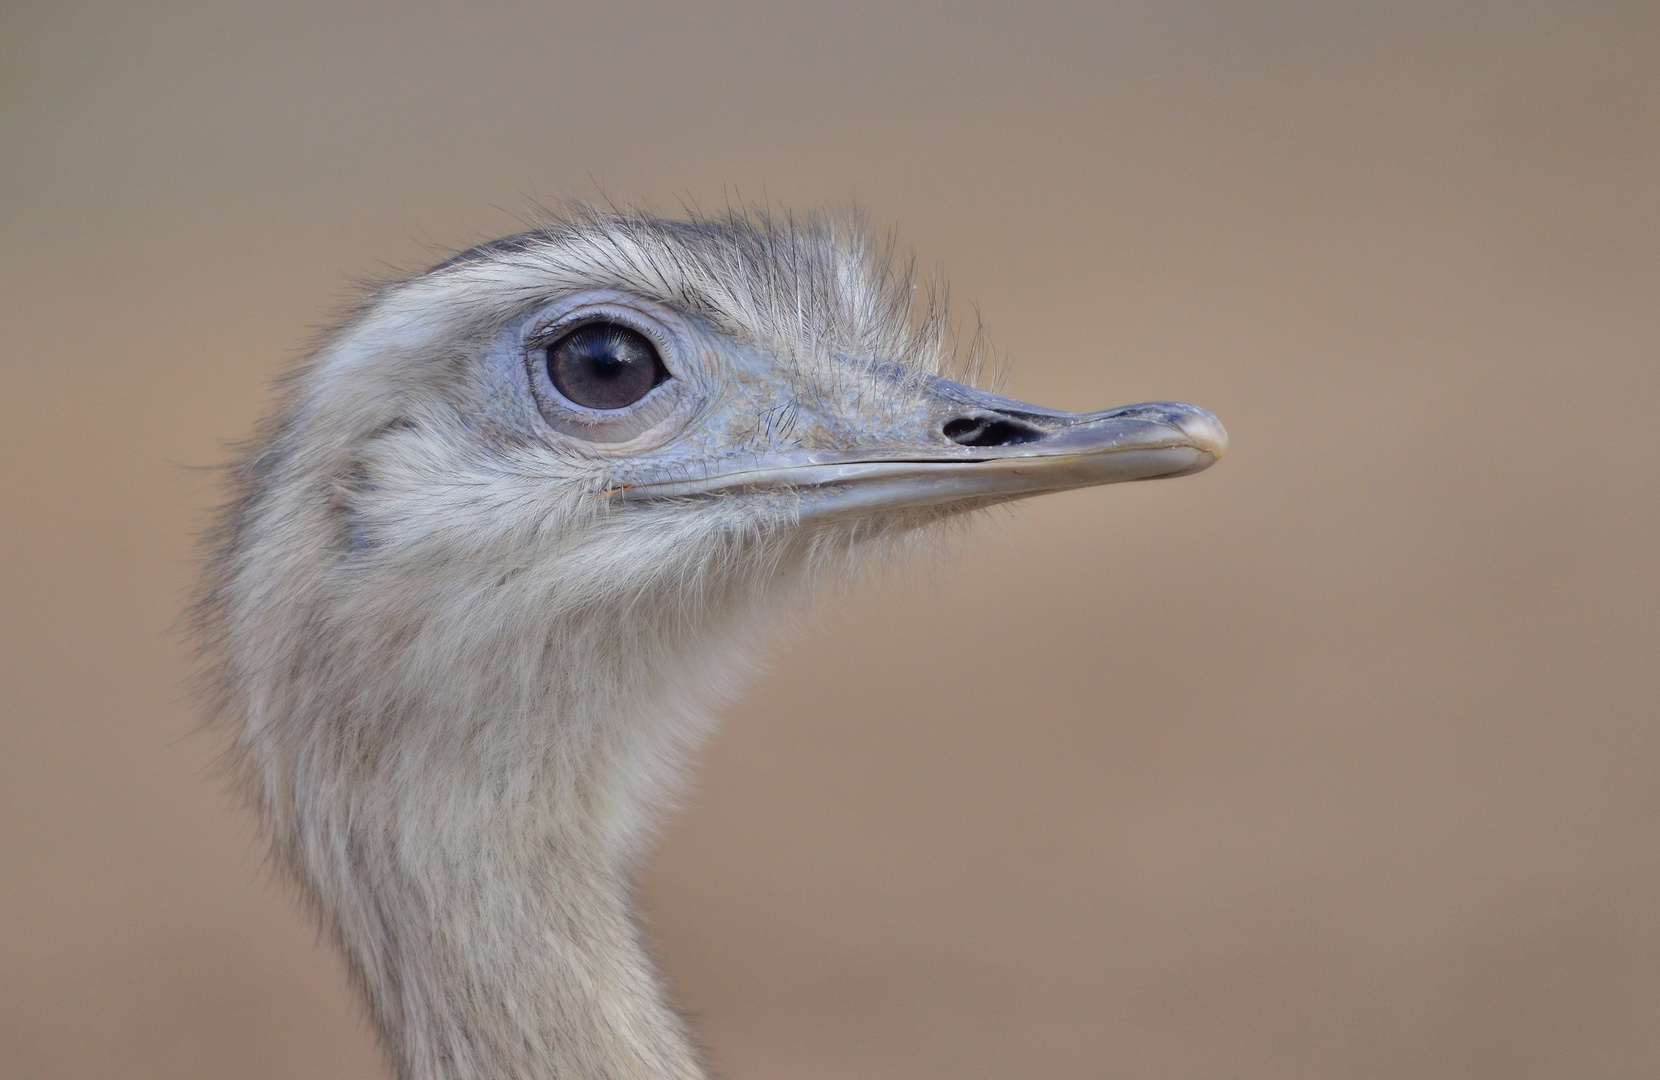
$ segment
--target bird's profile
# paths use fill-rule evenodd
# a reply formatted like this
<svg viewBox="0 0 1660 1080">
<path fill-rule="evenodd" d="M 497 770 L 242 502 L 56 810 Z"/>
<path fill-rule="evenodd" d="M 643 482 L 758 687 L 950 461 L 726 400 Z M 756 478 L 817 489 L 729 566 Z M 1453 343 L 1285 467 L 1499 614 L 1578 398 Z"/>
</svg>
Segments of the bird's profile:
<svg viewBox="0 0 1660 1080">
<path fill-rule="evenodd" d="M 704 1075 L 681 1019 L 666 1005 L 632 919 L 628 876 L 658 806 L 758 632 L 817 576 L 849 570 L 880 549 L 975 508 L 1072 487 L 1195 473 L 1220 457 L 1227 437 L 1213 416 L 1195 407 L 1161 402 L 1080 415 L 1037 408 L 945 380 L 941 321 L 919 310 L 912 284 L 847 221 L 741 215 L 677 222 L 629 212 L 576 211 L 532 231 L 476 248 L 371 296 L 290 378 L 270 423 L 233 474 L 234 497 L 214 537 L 201 610 L 220 720 L 234 736 L 233 763 L 273 835 L 274 849 L 341 948 L 403 1080 L 693 1079 Z"/>
</svg>

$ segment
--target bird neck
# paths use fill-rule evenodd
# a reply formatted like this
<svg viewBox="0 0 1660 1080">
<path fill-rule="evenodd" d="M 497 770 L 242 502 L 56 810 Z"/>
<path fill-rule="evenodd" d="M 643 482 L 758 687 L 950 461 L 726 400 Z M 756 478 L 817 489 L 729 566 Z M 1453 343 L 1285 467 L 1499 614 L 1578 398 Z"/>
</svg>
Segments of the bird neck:
<svg viewBox="0 0 1660 1080">
<path fill-rule="evenodd" d="M 680 1019 L 666 1006 L 657 977 L 638 937 L 627 875 L 598 838 L 551 826 L 549 808 L 473 789 L 470 826 L 439 825 L 434 817 L 384 836 L 384 851 L 364 853 L 363 874 L 354 882 L 362 892 L 364 933 L 346 942 L 356 956 L 383 1032 L 397 1060 L 400 1080 L 549 1080 L 568 1077 L 697 1079 L 703 1076 Z M 399 849 L 423 848 L 414 859 Z"/>
<path fill-rule="evenodd" d="M 440 694 L 398 717 L 396 734 L 363 760 L 331 753 L 322 772 L 301 781 L 306 803 L 290 807 L 291 841 L 305 877 L 353 964 L 403 1080 L 523 1080 L 639 1078 L 694 1080 L 704 1076 L 683 1025 L 667 1004 L 635 923 L 629 873 L 687 742 L 703 729 L 702 688 L 722 666 L 708 648 L 660 651 L 650 677 L 595 677 L 602 659 L 573 644 L 560 666 L 585 676 L 548 679 L 532 665 L 509 677 L 478 671 L 465 694 Z"/>
</svg>

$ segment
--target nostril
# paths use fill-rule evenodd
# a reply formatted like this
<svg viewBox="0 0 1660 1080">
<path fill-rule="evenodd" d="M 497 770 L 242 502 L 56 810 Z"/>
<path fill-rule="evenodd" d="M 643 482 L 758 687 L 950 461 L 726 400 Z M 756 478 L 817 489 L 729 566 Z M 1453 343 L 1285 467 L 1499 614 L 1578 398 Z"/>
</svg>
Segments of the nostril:
<svg viewBox="0 0 1660 1080">
<path fill-rule="evenodd" d="M 961 445 L 976 447 L 986 447 L 1015 445 L 1036 441 L 1044 437 L 1044 433 L 1038 429 L 1020 422 L 998 417 L 977 416 L 956 418 L 945 423 L 942 427 L 942 433 L 948 438 Z"/>
</svg>

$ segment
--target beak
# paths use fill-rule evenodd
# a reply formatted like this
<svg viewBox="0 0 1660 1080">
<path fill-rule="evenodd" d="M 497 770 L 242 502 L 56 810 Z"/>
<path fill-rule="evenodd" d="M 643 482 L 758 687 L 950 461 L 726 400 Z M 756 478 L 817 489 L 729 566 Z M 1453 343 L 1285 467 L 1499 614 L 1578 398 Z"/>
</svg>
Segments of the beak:
<svg viewBox="0 0 1660 1080">
<path fill-rule="evenodd" d="M 1206 469 L 1223 455 L 1229 438 L 1220 422 L 1209 412 L 1186 403 L 1152 402 L 1081 414 L 1044 409 L 940 379 L 929 379 L 902 423 L 866 449 L 787 450 L 713 462 L 707 475 L 665 477 L 612 489 L 612 498 L 625 502 L 783 492 L 798 494 L 802 518 L 842 517 L 896 509 L 954 505 L 966 510 L 1050 492 L 1096 485 L 1188 475 Z"/>
</svg>

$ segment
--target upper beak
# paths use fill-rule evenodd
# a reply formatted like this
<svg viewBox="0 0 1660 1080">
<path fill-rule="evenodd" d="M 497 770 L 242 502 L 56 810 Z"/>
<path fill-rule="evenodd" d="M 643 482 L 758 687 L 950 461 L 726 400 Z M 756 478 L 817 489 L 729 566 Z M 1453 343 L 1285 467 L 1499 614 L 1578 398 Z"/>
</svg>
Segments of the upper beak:
<svg viewBox="0 0 1660 1080">
<path fill-rule="evenodd" d="M 802 516 L 822 517 L 951 504 L 978 507 L 1044 493 L 1095 485 L 1187 475 L 1207 468 L 1223 455 L 1229 438 L 1220 422 L 1209 412 L 1186 403 L 1152 402 L 1081 414 L 1044 409 L 940 379 L 928 380 L 919 404 L 902 428 L 866 449 L 788 450 L 723 462 L 707 475 L 649 480 L 612 491 L 624 501 L 791 490 L 799 495 Z"/>
</svg>

